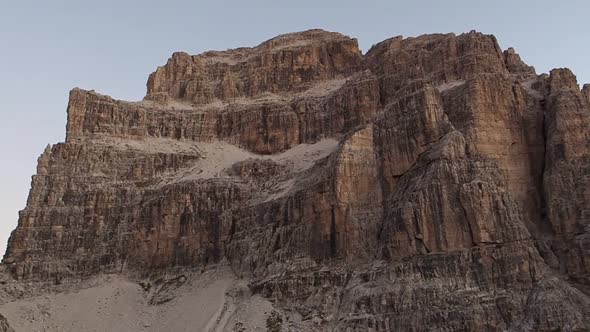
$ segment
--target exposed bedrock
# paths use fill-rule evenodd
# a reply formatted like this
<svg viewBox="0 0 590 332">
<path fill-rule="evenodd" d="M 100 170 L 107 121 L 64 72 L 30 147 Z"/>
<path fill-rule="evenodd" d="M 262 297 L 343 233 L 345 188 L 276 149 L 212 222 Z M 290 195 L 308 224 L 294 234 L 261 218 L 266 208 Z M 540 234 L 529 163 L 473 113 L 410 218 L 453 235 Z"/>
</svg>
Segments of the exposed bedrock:
<svg viewBox="0 0 590 332">
<path fill-rule="evenodd" d="M 539 77 L 512 48 L 502 52 L 494 36 L 478 33 L 426 35 L 412 38 L 395 37 L 377 44 L 363 55 L 355 39 L 336 33 L 314 30 L 280 36 L 253 47 L 191 55 L 176 53 L 149 77 L 146 97 L 140 102 L 121 101 L 77 88 L 70 92 L 66 141 L 47 148 L 38 163 L 26 208 L 21 211 L 17 228 L 12 232 L 2 266 L 19 282 L 60 283 L 104 273 L 143 275 L 175 268 L 204 269 L 226 261 L 237 276 L 248 279 L 253 292 L 269 298 L 275 306 L 309 322 L 312 330 L 504 331 L 573 330 L 590 327 L 590 85 L 580 87 L 571 71 L 559 68 Z"/>
</svg>

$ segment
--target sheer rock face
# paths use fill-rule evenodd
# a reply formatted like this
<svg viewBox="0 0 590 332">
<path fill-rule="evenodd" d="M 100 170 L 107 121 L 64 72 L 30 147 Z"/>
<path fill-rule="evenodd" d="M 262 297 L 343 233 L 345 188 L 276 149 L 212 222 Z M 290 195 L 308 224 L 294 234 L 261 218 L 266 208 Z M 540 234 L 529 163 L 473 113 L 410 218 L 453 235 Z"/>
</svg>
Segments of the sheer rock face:
<svg viewBox="0 0 590 332">
<path fill-rule="evenodd" d="M 165 66 L 159 68 L 149 77 L 147 98 L 157 100 L 170 98 L 191 101 L 196 104 L 208 103 L 215 99 L 228 100 L 244 97 L 250 98 L 267 92 L 272 93 L 290 92 L 304 89 L 307 84 L 325 80 L 352 73 L 358 70 L 362 59 L 356 40 L 339 34 L 318 30 L 310 30 L 305 32 L 283 35 L 269 40 L 254 48 L 243 48 L 221 52 L 208 52 L 193 57 L 185 53 L 175 53 Z"/>
<path fill-rule="evenodd" d="M 107 272 L 147 274 L 180 266 L 204 268 L 226 260 L 238 276 L 251 279 L 251 290 L 273 300 L 277 307 L 296 312 L 318 330 L 491 330 L 570 330 L 589 326 L 590 117 L 590 90 L 586 84 L 581 92 L 571 71 L 560 69 L 539 77 L 512 49 L 502 52 L 494 37 L 477 33 L 397 37 L 381 42 L 362 56 L 355 40 L 336 33 L 314 30 L 276 37 L 256 47 L 191 55 L 179 52 L 149 77 L 145 101 L 130 103 L 75 88 L 70 94 L 66 142 L 49 147 L 40 158 L 28 202 L 11 237 L 2 263 L 19 280 L 57 282 Z"/>
<path fill-rule="evenodd" d="M 565 272 L 577 281 L 587 286 L 589 282 L 590 262 L 590 236 L 588 232 L 590 223 L 590 105 L 578 88 L 575 76 L 568 69 L 554 69 L 548 79 L 549 95 L 547 99 L 546 125 L 545 129 L 546 141 L 545 170 L 543 180 L 544 193 L 546 201 L 547 220 L 555 237 L 552 245 L 558 253 L 558 262 L 553 262 L 555 268 Z"/>
</svg>

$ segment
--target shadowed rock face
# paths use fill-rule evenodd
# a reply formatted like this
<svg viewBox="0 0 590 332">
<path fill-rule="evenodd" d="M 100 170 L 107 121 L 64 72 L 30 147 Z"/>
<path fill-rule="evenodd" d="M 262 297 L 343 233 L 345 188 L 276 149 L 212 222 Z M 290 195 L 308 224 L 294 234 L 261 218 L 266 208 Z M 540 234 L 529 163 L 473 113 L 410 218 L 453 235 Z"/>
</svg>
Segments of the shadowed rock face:
<svg viewBox="0 0 590 332">
<path fill-rule="evenodd" d="M 150 76 L 144 101 L 131 103 L 75 88 L 70 94 L 66 142 L 49 147 L 41 156 L 26 208 L 22 211 L 2 263 L 18 280 L 58 282 L 103 273 L 148 273 L 180 266 L 205 268 L 227 259 L 235 274 L 252 280 L 251 289 L 315 324 L 314 329 L 358 330 L 477 331 L 576 329 L 590 326 L 590 87 L 580 89 L 572 72 L 563 68 L 539 77 L 512 49 L 502 52 L 493 36 L 478 33 L 426 35 L 407 39 L 397 37 L 381 42 L 362 56 L 355 40 L 337 33 L 314 30 L 278 36 L 255 47 L 192 55 L 177 53 Z"/>
</svg>

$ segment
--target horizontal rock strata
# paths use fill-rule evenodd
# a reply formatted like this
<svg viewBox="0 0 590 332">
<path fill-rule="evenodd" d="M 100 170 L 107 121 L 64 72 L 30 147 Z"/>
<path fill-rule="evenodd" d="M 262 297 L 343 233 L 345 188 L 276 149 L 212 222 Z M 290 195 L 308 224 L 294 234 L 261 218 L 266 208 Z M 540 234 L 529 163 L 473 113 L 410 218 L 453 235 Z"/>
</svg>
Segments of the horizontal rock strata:
<svg viewBox="0 0 590 332">
<path fill-rule="evenodd" d="M 271 300 L 276 307 L 309 322 L 317 330 L 363 331 L 368 329 L 388 331 L 510 331 L 575 330 L 590 326 L 590 86 L 579 87 L 571 71 L 559 68 L 540 76 L 511 48 L 503 52 L 494 37 L 476 32 L 387 39 L 362 54 L 355 39 L 336 33 L 314 30 L 278 36 L 255 47 L 192 55 L 176 53 L 149 77 L 145 100 L 130 103 L 76 88 L 70 92 L 66 141 L 47 148 L 40 158 L 27 204 L 12 235 L 2 265 L 20 282 L 39 281 L 57 283 L 103 273 L 130 273 L 144 275 L 179 267 L 205 269 L 225 260 L 237 276 L 251 280 L 250 290 Z"/>
</svg>

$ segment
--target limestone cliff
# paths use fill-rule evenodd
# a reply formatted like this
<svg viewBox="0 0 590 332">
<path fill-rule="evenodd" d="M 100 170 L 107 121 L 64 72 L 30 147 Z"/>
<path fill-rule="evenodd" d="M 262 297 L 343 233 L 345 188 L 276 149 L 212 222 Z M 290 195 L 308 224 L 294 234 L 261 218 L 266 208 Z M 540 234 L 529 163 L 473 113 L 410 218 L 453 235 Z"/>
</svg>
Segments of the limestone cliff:
<svg viewBox="0 0 590 332">
<path fill-rule="evenodd" d="M 178 52 L 149 76 L 145 100 L 130 103 L 76 88 L 70 92 L 66 141 L 47 148 L 39 160 L 28 202 L 12 235 L 2 265 L 19 283 L 67 283 L 105 273 L 130 275 L 140 279 L 161 271 L 206 270 L 227 262 L 233 274 L 248 281 L 251 293 L 269 300 L 287 317 L 300 317 L 299 330 L 468 331 L 573 330 L 590 327 L 590 90 L 587 84 L 581 91 L 572 72 L 563 68 L 538 76 L 512 48 L 502 51 L 494 37 L 476 32 L 387 39 L 362 54 L 355 39 L 320 29 L 279 36 L 252 48 L 208 52 L 194 56 Z"/>
</svg>

